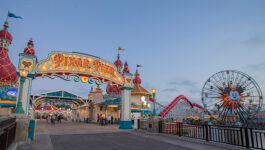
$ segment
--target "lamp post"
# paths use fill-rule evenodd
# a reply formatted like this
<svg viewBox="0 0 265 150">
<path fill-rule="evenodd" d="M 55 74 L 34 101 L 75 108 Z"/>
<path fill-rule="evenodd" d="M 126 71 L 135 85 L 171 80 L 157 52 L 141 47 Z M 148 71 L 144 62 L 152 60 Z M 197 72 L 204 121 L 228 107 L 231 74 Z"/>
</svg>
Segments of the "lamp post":
<svg viewBox="0 0 265 150">
<path fill-rule="evenodd" d="M 93 97 L 91 94 L 89 98 L 91 99 L 89 100 L 90 106 L 90 110 L 89 115 L 90 121 L 94 120 L 94 116 L 93 118 L 94 114 L 93 115 L 94 106 Z"/>
<path fill-rule="evenodd" d="M 16 108 L 13 112 L 13 113 L 20 114 L 24 114 L 25 112 L 23 109 L 22 104 L 22 100 L 21 102 L 23 90 L 23 85 L 28 74 L 28 71 L 24 69 L 21 69 L 19 72 L 20 76 L 19 91 L 18 99 L 17 99 L 18 101 L 16 107 Z"/>
<path fill-rule="evenodd" d="M 87 111 L 88 107 L 88 103 L 86 99 L 85 108 L 85 123 L 88 123 L 86 122 L 88 118 L 87 112 L 88 114 L 88 109 Z"/>
<path fill-rule="evenodd" d="M 156 89 L 154 88 L 151 89 L 153 96 L 153 116 L 156 116 L 156 111 L 155 107 L 156 103 L 155 97 Z"/>
</svg>

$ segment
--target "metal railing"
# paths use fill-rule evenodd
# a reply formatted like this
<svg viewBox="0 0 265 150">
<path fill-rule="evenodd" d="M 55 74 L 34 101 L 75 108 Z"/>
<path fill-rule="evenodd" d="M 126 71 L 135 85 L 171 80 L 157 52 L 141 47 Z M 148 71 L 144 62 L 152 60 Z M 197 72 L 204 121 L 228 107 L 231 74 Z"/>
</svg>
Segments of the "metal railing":
<svg viewBox="0 0 265 150">
<path fill-rule="evenodd" d="M 248 148 L 265 149 L 265 130 L 260 130 L 249 128 L 231 127 L 223 126 L 205 125 L 193 124 L 189 124 L 178 122 L 174 123 L 161 123 L 162 132 L 164 133 L 173 134 L 180 136 L 188 137 L 193 138 L 200 139 L 208 141 L 212 141 L 222 143 L 230 144 L 244 147 Z"/>
<path fill-rule="evenodd" d="M 0 116 L 0 150 L 7 150 L 8 148 L 13 142 L 15 138 L 16 126 L 16 118 L 14 117 Z"/>
</svg>

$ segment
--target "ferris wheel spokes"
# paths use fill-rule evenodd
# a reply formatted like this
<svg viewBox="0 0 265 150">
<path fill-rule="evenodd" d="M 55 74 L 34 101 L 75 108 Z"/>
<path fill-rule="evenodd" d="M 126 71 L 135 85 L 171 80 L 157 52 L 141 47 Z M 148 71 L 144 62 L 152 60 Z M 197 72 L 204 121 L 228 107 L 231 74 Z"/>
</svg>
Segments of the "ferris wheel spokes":
<svg viewBox="0 0 265 150">
<path fill-rule="evenodd" d="M 208 79 L 204 85 L 202 92 L 202 102 L 206 109 L 210 112 L 216 112 L 220 116 L 221 120 L 232 121 L 240 120 L 243 121 L 247 121 L 246 116 L 255 113 L 260 109 L 263 98 L 260 89 L 257 84 L 252 78 L 245 74 L 241 72 L 233 70 L 224 70 L 226 71 L 221 71 L 213 75 Z"/>
</svg>

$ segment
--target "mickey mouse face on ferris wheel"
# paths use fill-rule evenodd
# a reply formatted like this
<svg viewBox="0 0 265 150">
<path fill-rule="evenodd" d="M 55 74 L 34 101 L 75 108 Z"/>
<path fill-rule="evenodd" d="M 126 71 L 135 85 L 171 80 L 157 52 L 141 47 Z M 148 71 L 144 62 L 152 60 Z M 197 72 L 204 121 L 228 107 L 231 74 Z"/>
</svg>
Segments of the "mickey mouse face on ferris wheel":
<svg viewBox="0 0 265 150">
<path fill-rule="evenodd" d="M 236 87 L 236 89 L 233 89 L 229 87 L 226 87 L 224 91 L 225 91 L 226 94 L 227 92 L 229 99 L 233 102 L 238 102 L 241 98 L 240 94 L 244 92 L 243 88 L 241 87 Z"/>
</svg>

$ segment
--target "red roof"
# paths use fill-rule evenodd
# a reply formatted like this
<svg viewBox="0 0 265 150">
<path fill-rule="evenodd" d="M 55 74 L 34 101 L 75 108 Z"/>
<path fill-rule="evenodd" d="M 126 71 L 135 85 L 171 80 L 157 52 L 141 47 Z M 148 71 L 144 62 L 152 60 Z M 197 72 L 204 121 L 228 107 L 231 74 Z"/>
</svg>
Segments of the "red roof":
<svg viewBox="0 0 265 150">
<path fill-rule="evenodd" d="M 163 117 L 167 115 L 165 114 L 169 114 L 168 113 L 179 101 L 184 99 L 185 100 L 189 103 L 191 107 L 196 107 L 201 109 L 205 112 L 207 112 L 207 110 L 198 104 L 194 103 L 191 103 L 184 95 L 180 95 L 174 99 L 160 114 L 159 115 Z"/>
<path fill-rule="evenodd" d="M 125 72 L 130 73 L 130 69 L 129 69 L 127 61 L 124 63 L 124 67 L 122 72 Z"/>
<path fill-rule="evenodd" d="M 31 55 L 35 55 L 35 51 L 33 47 L 34 45 L 33 41 L 31 40 L 29 40 L 28 45 L 24 50 L 24 53 L 31 54 Z"/>
<path fill-rule="evenodd" d="M 9 40 L 11 44 L 13 37 L 12 39 L 12 35 L 8 32 L 7 27 L 8 29 L 8 23 L 6 20 L 4 24 L 4 29 L 0 30 L 0 38 L 4 38 Z"/>
<path fill-rule="evenodd" d="M 128 67 L 125 67 L 123 70 L 123 72 L 130 73 L 130 71 Z"/>
<path fill-rule="evenodd" d="M 123 64 L 121 60 L 119 59 L 120 57 L 119 53 L 117 56 L 117 60 L 113 63 L 117 66 L 122 66 Z"/>
<path fill-rule="evenodd" d="M 135 77 L 133 80 L 133 83 L 136 84 L 141 84 L 141 80 L 139 76 L 138 70 L 137 69 L 135 75 L 134 73 Z"/>
<path fill-rule="evenodd" d="M 7 39 L 11 42 L 12 42 L 12 38 L 13 39 L 11 34 L 9 33 L 7 29 L 4 29 L 0 30 L 0 37 L 3 38 Z"/>
<path fill-rule="evenodd" d="M 130 73 L 130 71 L 128 67 L 128 63 L 126 62 L 125 61 L 123 72 Z"/>
<path fill-rule="evenodd" d="M 119 59 L 118 59 L 113 63 L 117 66 L 122 66 L 123 64 L 121 60 Z"/>
</svg>

